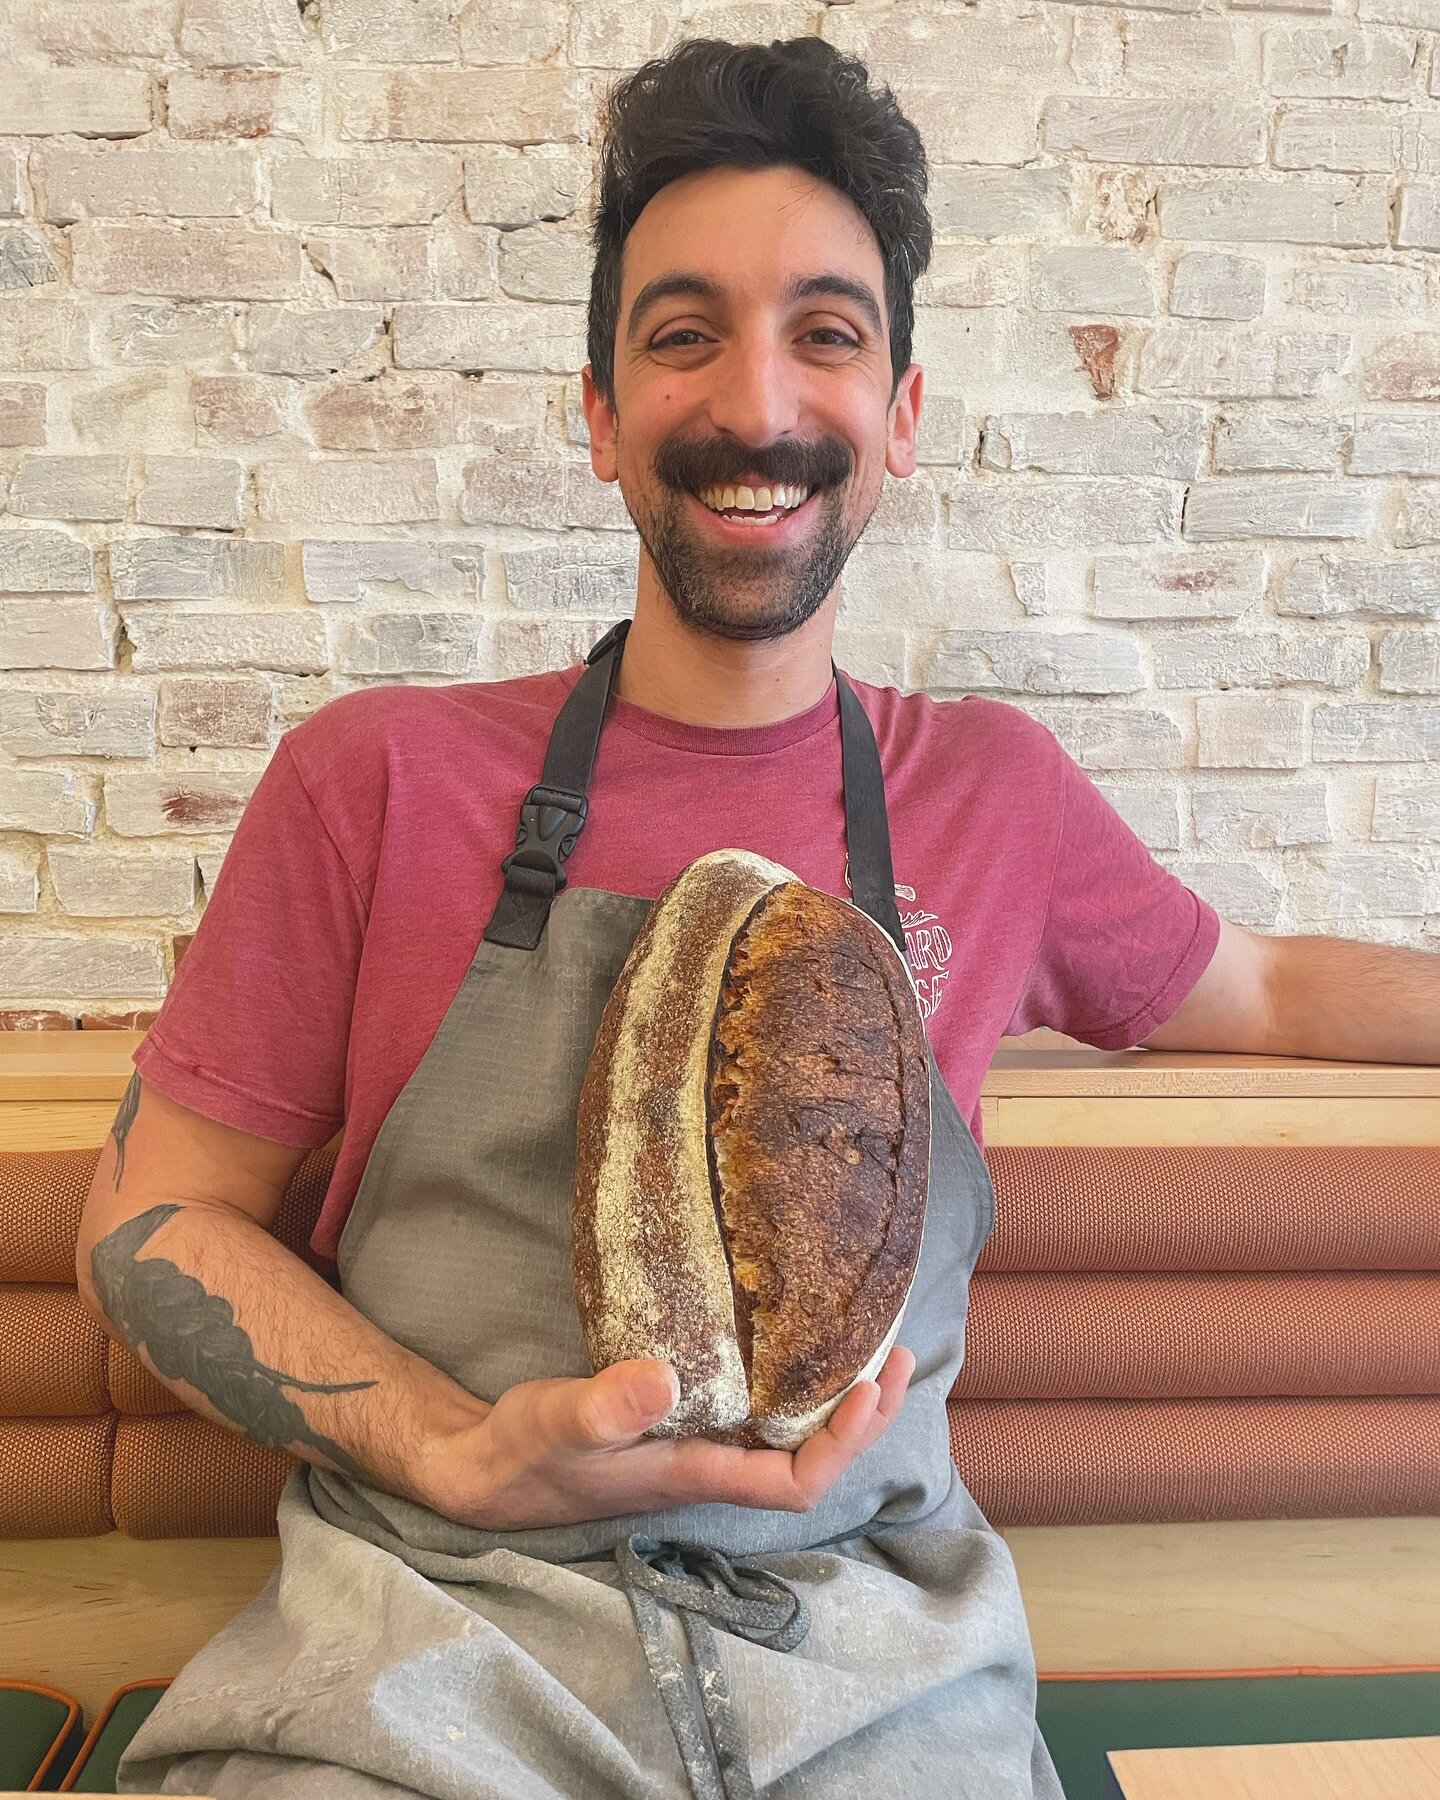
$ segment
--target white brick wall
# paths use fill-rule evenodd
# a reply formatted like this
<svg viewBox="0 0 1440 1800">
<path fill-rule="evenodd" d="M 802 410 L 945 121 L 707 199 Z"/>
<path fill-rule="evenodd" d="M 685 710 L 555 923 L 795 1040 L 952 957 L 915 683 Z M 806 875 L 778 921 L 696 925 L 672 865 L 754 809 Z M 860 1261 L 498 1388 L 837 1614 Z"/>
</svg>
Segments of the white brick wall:
<svg viewBox="0 0 1440 1800">
<path fill-rule="evenodd" d="M 123 1013 L 155 1005 L 278 734 L 336 693 L 378 681 L 499 677 L 569 660 L 632 600 L 636 541 L 617 493 L 590 477 L 579 407 L 594 106 L 605 81 L 695 31 L 764 39 L 811 31 L 864 56 L 918 123 L 931 152 L 936 257 L 917 294 L 917 353 L 927 369 L 920 472 L 888 490 L 846 574 L 840 652 L 855 673 L 949 694 L 975 690 L 1012 699 L 1055 730 L 1159 856 L 1234 918 L 1266 930 L 1335 931 L 1440 949 L 1440 8 L 1429 0 L 1168 0 L 1074 7 L 1063 0 L 685 0 L 132 0 L 111 8 L 28 0 L 0 31 L 0 1012 Z"/>
</svg>

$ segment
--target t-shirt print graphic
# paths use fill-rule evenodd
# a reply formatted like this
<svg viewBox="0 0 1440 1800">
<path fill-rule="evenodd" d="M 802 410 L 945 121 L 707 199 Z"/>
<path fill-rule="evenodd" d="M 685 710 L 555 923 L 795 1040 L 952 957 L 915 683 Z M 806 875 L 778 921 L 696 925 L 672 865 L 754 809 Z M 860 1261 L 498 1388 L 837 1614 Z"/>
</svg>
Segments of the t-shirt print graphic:
<svg viewBox="0 0 1440 1800">
<path fill-rule="evenodd" d="M 894 888 L 906 943 L 906 955 L 919 1000 L 923 1018 L 928 1020 L 938 1011 L 949 972 L 948 966 L 953 954 L 953 941 L 938 916 L 920 905 L 915 888 L 897 883 Z M 844 876 L 847 891 L 853 894 L 847 853 Z"/>
</svg>

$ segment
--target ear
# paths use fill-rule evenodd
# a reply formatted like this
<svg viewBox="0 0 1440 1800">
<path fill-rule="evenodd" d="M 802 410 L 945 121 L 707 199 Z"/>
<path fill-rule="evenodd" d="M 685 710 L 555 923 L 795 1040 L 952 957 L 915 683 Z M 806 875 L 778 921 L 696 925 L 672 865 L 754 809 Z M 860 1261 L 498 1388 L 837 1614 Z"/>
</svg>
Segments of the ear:
<svg viewBox="0 0 1440 1800">
<path fill-rule="evenodd" d="M 886 467 L 889 474 L 896 476 L 909 476 L 916 468 L 916 439 L 922 399 L 923 373 L 921 365 L 912 362 L 902 376 L 890 411 L 887 440 Z"/>
<path fill-rule="evenodd" d="M 617 426 L 617 415 L 613 404 L 601 397 L 592 377 L 592 365 L 587 363 L 582 370 L 582 405 L 589 433 L 592 470 L 604 483 L 618 480 L 618 465 L 615 445 Z"/>
</svg>

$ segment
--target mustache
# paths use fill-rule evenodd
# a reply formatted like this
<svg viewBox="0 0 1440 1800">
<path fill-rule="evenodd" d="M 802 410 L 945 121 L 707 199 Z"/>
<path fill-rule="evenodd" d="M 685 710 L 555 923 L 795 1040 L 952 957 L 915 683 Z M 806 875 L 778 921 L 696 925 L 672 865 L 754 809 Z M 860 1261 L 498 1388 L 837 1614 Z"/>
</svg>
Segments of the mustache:
<svg viewBox="0 0 1440 1800">
<path fill-rule="evenodd" d="M 657 478 L 668 487 L 690 490 L 709 485 L 734 485 L 751 474 L 772 485 L 802 486 L 814 489 L 838 486 L 850 475 L 854 461 L 847 446 L 837 438 L 827 437 L 806 443 L 784 440 L 761 449 L 748 449 L 725 439 L 670 440 L 655 454 L 654 467 Z"/>
</svg>

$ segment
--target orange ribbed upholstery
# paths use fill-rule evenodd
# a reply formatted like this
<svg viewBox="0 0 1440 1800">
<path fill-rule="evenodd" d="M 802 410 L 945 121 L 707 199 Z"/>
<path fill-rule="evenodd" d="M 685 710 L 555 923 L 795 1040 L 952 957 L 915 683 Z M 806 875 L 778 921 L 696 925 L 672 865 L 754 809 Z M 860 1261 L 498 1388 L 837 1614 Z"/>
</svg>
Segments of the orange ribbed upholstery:
<svg viewBox="0 0 1440 1800">
<path fill-rule="evenodd" d="M 1440 1395 L 1440 1273 L 1237 1273 L 1120 1274 L 977 1274 L 973 1280 L 965 1363 L 953 1393 L 956 1398 L 1031 1399 L 1395 1395 Z"/>
<path fill-rule="evenodd" d="M 116 1528 L 136 1538 L 257 1536 L 274 1534 L 277 1498 L 294 1461 L 282 1452 L 261 1447 L 194 1413 L 187 1411 L 155 1418 L 121 1417 L 114 1440 L 111 1502 Z"/>
<path fill-rule="evenodd" d="M 996 1189 L 996 1229 L 978 1261 L 979 1270 L 1440 1270 L 1440 1149 L 1431 1147 L 1059 1146 L 995 1148 L 986 1154 Z"/>
<path fill-rule="evenodd" d="M 0 1153 L 0 1282 L 75 1283 L 74 1262 L 79 1219 L 99 1155 L 98 1148 L 85 1150 Z"/>
<path fill-rule="evenodd" d="M 109 1403 L 121 1415 L 149 1415 L 175 1412 L 182 1407 L 174 1393 L 149 1372 L 133 1353 L 115 1340 L 107 1339 L 106 1377 Z"/>
<path fill-rule="evenodd" d="M 30 1418 L 96 1415 L 107 1410 L 109 1402 L 105 1379 L 105 1334 L 83 1305 L 75 1287 L 19 1283 L 0 1286 L 0 1416 Z"/>
<path fill-rule="evenodd" d="M 1317 1517 L 1391 1517 L 1440 1513 L 1440 1397 L 1425 1398 L 1010 1401 L 950 1403 L 951 1451 L 966 1484 L 989 1519 L 1000 1526 Z"/>
<path fill-rule="evenodd" d="M 113 1412 L 86 1418 L 32 1419 L 0 1419 L 0 1538 L 42 1538 L 99 1535 L 114 1529 L 110 1503 L 110 1461 L 116 1422 Z"/>
</svg>

